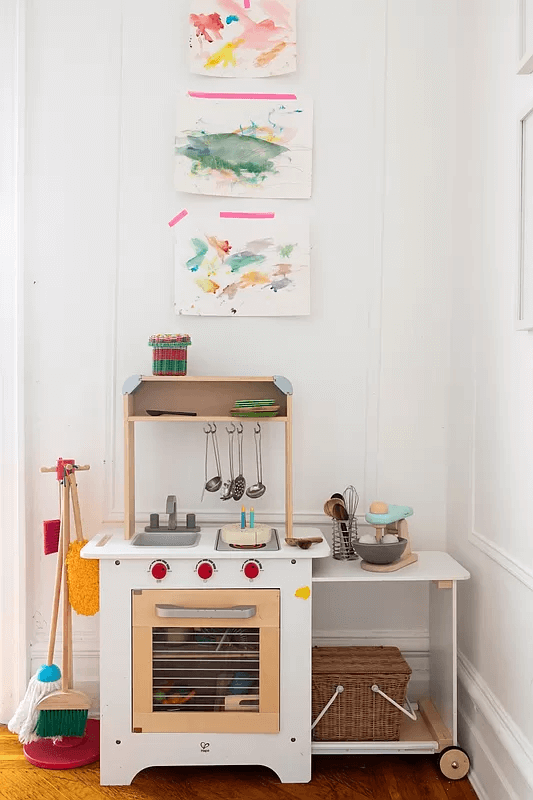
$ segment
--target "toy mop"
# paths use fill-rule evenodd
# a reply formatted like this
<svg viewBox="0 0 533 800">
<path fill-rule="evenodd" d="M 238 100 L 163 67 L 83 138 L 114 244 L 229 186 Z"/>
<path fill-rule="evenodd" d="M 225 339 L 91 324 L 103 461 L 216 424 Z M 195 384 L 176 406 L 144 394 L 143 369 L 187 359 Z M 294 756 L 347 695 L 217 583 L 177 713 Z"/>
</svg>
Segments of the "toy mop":
<svg viewBox="0 0 533 800">
<path fill-rule="evenodd" d="M 413 508 L 406 506 L 389 505 L 382 502 L 373 502 L 370 507 L 370 511 L 365 516 L 366 521 L 376 529 L 376 534 L 361 534 L 353 546 L 354 550 L 362 559 L 361 568 L 371 572 L 392 572 L 403 568 L 417 561 L 418 555 L 412 552 L 408 527 L 407 518 L 413 514 Z"/>
</svg>

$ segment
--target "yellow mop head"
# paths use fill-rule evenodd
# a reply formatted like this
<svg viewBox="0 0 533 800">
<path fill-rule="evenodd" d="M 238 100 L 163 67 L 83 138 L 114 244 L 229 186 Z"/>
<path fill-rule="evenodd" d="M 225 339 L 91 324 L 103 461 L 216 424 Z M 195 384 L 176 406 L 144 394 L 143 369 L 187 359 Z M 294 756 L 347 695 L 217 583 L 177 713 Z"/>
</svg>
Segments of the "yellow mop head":
<svg viewBox="0 0 533 800">
<path fill-rule="evenodd" d="M 66 560 L 69 598 L 71 606 L 78 614 L 88 616 L 96 614 L 99 610 L 99 564 L 98 560 L 80 558 L 80 550 L 87 544 L 87 540 L 70 542 Z"/>
</svg>

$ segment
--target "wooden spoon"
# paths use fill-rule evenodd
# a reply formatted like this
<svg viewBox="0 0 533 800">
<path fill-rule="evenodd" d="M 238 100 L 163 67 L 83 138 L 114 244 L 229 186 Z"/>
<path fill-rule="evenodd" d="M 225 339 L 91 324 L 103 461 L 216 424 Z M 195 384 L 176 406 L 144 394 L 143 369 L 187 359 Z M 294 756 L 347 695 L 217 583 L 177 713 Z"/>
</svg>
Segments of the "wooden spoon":
<svg viewBox="0 0 533 800">
<path fill-rule="evenodd" d="M 341 505 L 340 501 L 336 501 L 332 507 L 332 514 L 333 518 L 337 520 L 341 520 L 341 530 L 345 533 L 347 533 L 347 527 L 344 521 L 348 520 L 349 516 L 347 511 L 343 503 Z"/>
<path fill-rule="evenodd" d="M 333 508 L 334 510 L 335 505 L 340 504 L 344 507 L 344 500 L 337 497 L 332 497 L 325 502 L 324 507 L 324 512 L 327 516 L 334 517 Z"/>
<path fill-rule="evenodd" d="M 303 549 L 309 549 L 313 544 L 317 544 L 323 541 L 323 537 L 306 537 L 308 538 L 300 537 L 302 538 L 294 537 L 286 537 L 285 542 L 290 546 L 297 546 Z"/>
</svg>

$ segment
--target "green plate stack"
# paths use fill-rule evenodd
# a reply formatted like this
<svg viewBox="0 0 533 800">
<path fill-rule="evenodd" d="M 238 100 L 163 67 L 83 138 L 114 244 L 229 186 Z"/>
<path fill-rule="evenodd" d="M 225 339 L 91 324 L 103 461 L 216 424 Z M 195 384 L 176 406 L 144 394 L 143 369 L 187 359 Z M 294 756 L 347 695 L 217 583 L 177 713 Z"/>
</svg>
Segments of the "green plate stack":
<svg viewBox="0 0 533 800">
<path fill-rule="evenodd" d="M 235 400 L 234 407 L 231 411 L 231 415 L 237 417 L 249 417 L 253 418 L 260 417 L 274 417 L 278 414 L 280 406 L 275 404 L 275 399 L 270 399 L 248 400 Z"/>
</svg>

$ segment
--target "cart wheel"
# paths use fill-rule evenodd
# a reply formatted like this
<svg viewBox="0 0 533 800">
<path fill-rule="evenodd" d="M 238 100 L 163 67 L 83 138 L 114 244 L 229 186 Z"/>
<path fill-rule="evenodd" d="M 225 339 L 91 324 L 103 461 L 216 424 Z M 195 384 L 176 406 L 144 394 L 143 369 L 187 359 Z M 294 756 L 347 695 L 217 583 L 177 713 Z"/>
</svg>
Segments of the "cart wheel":
<svg viewBox="0 0 533 800">
<path fill-rule="evenodd" d="M 439 762 L 440 769 L 443 775 L 449 779 L 454 780 L 459 780 L 463 778 L 468 774 L 470 767 L 470 760 L 466 752 L 462 749 L 454 745 L 443 750 L 440 755 Z"/>
</svg>

